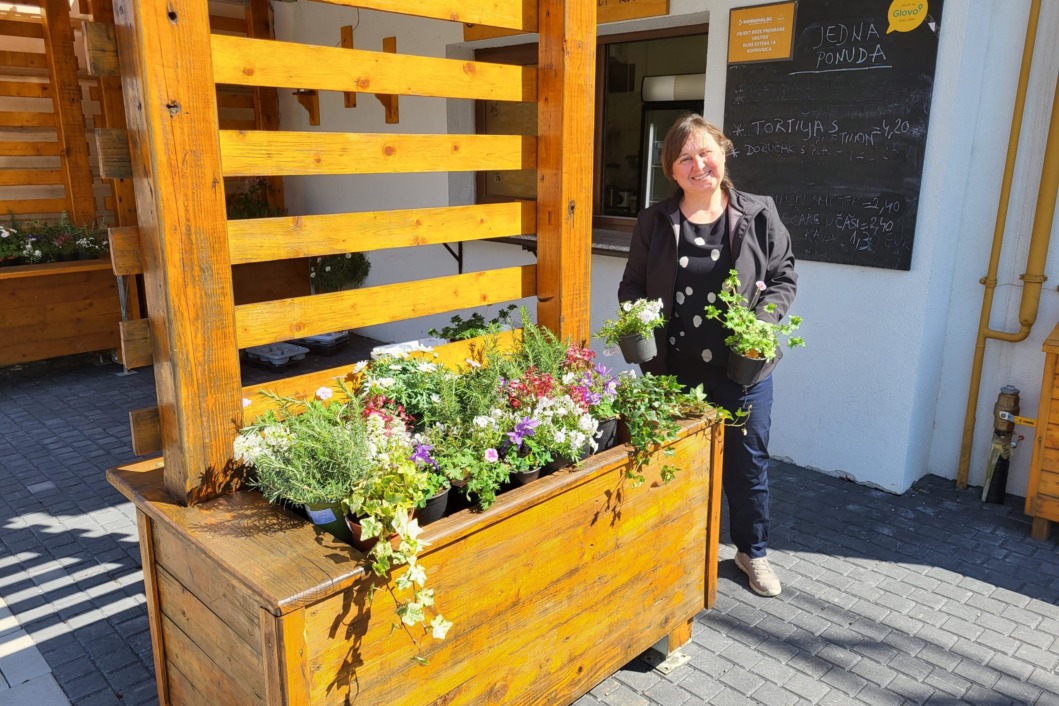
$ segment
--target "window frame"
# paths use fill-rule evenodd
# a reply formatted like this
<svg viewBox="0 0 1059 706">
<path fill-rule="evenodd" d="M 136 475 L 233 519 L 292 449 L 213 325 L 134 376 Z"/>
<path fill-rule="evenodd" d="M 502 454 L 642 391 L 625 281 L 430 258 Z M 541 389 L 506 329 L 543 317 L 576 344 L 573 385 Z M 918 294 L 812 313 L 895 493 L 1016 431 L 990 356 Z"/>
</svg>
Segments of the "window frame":
<svg viewBox="0 0 1059 706">
<path fill-rule="evenodd" d="M 636 217 L 598 215 L 602 209 L 602 143 L 606 56 L 606 47 L 612 44 L 696 35 L 708 36 L 708 22 L 691 25 L 602 35 L 597 37 L 595 76 L 595 97 L 592 204 L 593 252 L 600 254 L 624 255 L 628 249 L 630 237 L 636 222 Z M 479 61 L 520 65 L 532 65 L 538 61 L 538 43 L 534 41 L 516 45 L 475 49 L 474 60 Z M 511 200 L 505 197 L 487 196 L 484 171 L 475 174 L 476 203 L 486 203 Z M 475 101 L 475 130 L 481 134 L 485 124 L 485 101 Z"/>
</svg>

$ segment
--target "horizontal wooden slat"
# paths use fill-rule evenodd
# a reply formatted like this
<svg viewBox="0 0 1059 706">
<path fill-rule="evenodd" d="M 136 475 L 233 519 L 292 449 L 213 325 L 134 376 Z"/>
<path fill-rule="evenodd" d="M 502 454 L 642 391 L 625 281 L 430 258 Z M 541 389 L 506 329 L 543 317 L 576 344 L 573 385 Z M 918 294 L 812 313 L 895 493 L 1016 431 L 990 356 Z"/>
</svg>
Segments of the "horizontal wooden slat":
<svg viewBox="0 0 1059 706">
<path fill-rule="evenodd" d="M 113 227 L 108 229 L 109 249 L 113 271 L 116 276 L 125 276 L 143 273 L 143 269 L 138 226 L 127 226 L 125 227 Z"/>
<path fill-rule="evenodd" d="M 11 127 L 18 128 L 41 127 L 54 128 L 56 123 L 55 114 L 51 113 L 19 112 L 0 112 L 0 127 Z"/>
<path fill-rule="evenodd" d="M 3 206 L 4 211 L 13 213 L 17 215 L 36 214 L 57 214 L 65 211 L 69 211 L 69 202 L 65 199 L 26 199 L 24 200 L 12 200 L 4 201 Z"/>
<path fill-rule="evenodd" d="M 82 22 L 82 34 L 89 75 L 96 77 L 113 76 L 120 75 L 117 45 L 114 25 L 97 22 Z"/>
<path fill-rule="evenodd" d="M 217 31 L 239 32 L 245 34 L 247 31 L 247 23 L 245 18 L 235 17 L 227 17 L 214 15 L 210 15 L 209 18 L 210 31 Z"/>
<path fill-rule="evenodd" d="M 425 2 L 421 0 L 321 0 L 330 4 L 341 5 L 465 23 L 477 23 L 529 32 L 537 32 L 537 0 L 507 0 L 500 2 L 493 0 L 447 0 L 443 2 Z"/>
<path fill-rule="evenodd" d="M 263 385 L 244 386 L 242 392 L 244 399 L 244 424 L 248 424 L 265 412 L 278 407 L 271 397 L 259 393 L 263 390 L 282 396 L 297 399 L 312 398 L 321 386 L 334 386 L 336 380 L 349 375 L 352 365 L 346 365 L 273 381 Z M 434 350 L 438 357 L 432 361 L 457 369 L 466 366 L 466 358 L 479 356 L 485 347 L 485 340 L 481 337 L 436 346 Z M 513 330 L 489 337 L 489 346 L 501 352 L 512 350 L 521 339 L 521 330 Z"/>
<path fill-rule="evenodd" d="M 64 183 L 63 173 L 58 170 L 28 169 L 8 169 L 0 168 L 0 186 L 47 185 L 59 185 Z"/>
<path fill-rule="evenodd" d="M 1059 472 L 1053 471 L 1042 471 L 1039 478 L 1037 490 L 1039 494 L 1050 496 L 1059 499 Z"/>
<path fill-rule="evenodd" d="M 25 68 L 47 70 L 46 56 L 42 53 L 11 51 L 0 51 L 0 67 L 19 68 Z"/>
<path fill-rule="evenodd" d="M 528 67 L 377 52 L 258 39 L 212 35 L 214 81 L 224 84 L 413 95 L 454 98 L 529 101 L 536 101 L 537 69 Z"/>
<path fill-rule="evenodd" d="M 478 205 L 376 212 L 238 220 L 228 221 L 230 261 L 234 264 L 315 256 L 343 252 L 364 252 L 383 249 L 468 241 L 536 232 L 536 204 L 529 201 Z"/>
<path fill-rule="evenodd" d="M 351 328 L 357 328 L 519 299 L 536 294 L 536 265 L 527 265 L 396 284 L 239 306 L 235 307 L 237 347 L 242 348 Z"/>
<path fill-rule="evenodd" d="M 1059 498 L 1049 497 L 1051 496 L 1038 495 L 1035 500 L 1036 504 L 1036 508 L 1035 517 L 1043 518 L 1050 521 L 1059 522 Z"/>
<path fill-rule="evenodd" d="M 87 282 L 98 278 L 84 274 L 95 272 L 109 268 L 105 260 L 99 259 L 92 260 L 78 260 L 66 262 L 55 262 L 42 264 L 13 266 L 0 268 L 0 280 L 21 279 L 31 280 L 35 284 L 50 289 L 56 286 L 53 282 L 49 282 L 48 277 L 60 278 L 68 275 L 81 273 Z M 11 306 L 13 302 L 0 296 L 0 306 Z M 20 292 L 24 291 L 25 287 L 21 287 Z M 79 283 L 73 286 L 84 286 Z M 30 302 L 35 295 L 31 295 Z M 41 213 L 49 213 L 47 210 Z"/>
<path fill-rule="evenodd" d="M 536 139 L 527 137 L 502 135 L 407 135 L 364 133 L 334 133 L 267 131 L 232 132 L 219 131 L 223 176 L 257 176 L 390 173 L 524 169 L 536 167 Z"/>
<path fill-rule="evenodd" d="M 4 19 L 0 19 L 0 36 L 8 36 L 43 39 L 43 27 L 37 22 L 29 22 Z"/>
<path fill-rule="evenodd" d="M 130 421 L 131 437 L 133 452 L 138 455 L 144 455 L 159 452 L 162 448 L 162 439 L 159 410 L 155 407 L 129 411 L 129 417 Z"/>
<path fill-rule="evenodd" d="M 98 128 L 94 131 L 96 144 L 100 175 L 104 179 L 130 179 L 133 175 L 130 150 L 127 133 L 124 129 L 110 128 Z"/>
<path fill-rule="evenodd" d="M 25 81 L 0 81 L 0 96 L 31 98 L 51 98 L 52 94 L 50 84 L 41 82 Z"/>
<path fill-rule="evenodd" d="M 0 156 L 58 156 L 62 154 L 62 146 L 57 142 L 48 142 L 39 141 L 35 142 L 0 142 Z"/>
<path fill-rule="evenodd" d="M 119 327 L 123 365 L 127 368 L 145 367 L 152 364 L 153 358 L 149 325 L 147 319 L 137 319 L 119 322 Z"/>
</svg>

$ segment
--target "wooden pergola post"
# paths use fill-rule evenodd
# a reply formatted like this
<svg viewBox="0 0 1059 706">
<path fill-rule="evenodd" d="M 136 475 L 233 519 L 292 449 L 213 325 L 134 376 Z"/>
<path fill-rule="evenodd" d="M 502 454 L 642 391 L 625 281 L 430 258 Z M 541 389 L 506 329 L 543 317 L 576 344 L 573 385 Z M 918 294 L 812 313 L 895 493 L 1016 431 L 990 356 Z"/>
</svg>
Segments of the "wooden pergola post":
<svg viewBox="0 0 1059 706">
<path fill-rule="evenodd" d="M 77 60 L 73 51 L 74 40 L 69 5 L 66 0 L 42 0 L 41 5 L 44 40 L 56 121 L 55 126 L 63 156 L 62 165 L 66 200 L 71 221 L 79 225 L 94 222 L 96 215 L 96 209 L 82 109 L 82 96 L 78 76 Z"/>
<path fill-rule="evenodd" d="M 539 44 L 537 237 L 538 251 L 538 321 L 559 335 L 580 343 L 588 341 L 590 333 L 589 317 L 592 204 L 591 193 L 593 162 L 593 122 L 597 2 L 593 0 L 567 0 L 563 2 L 540 0 L 538 7 Z"/>
<path fill-rule="evenodd" d="M 115 4 L 115 22 L 129 134 L 151 334 L 164 459 L 164 485 L 171 498 L 188 505 L 230 491 L 238 482 L 231 460 L 233 439 L 242 422 L 242 404 L 222 175 L 217 132 L 217 111 L 206 0 L 118 0 Z"/>
</svg>

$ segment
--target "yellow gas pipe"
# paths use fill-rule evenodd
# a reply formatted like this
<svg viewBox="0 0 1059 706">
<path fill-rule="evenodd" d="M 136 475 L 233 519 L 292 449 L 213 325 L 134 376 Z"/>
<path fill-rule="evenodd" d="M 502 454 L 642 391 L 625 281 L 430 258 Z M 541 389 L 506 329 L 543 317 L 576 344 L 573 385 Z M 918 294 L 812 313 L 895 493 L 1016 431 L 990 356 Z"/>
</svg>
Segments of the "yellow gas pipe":
<svg viewBox="0 0 1059 706">
<path fill-rule="evenodd" d="M 981 379 L 986 339 L 1019 342 L 1027 338 L 1037 317 L 1042 287 L 1046 278 L 1044 273 L 1059 180 L 1059 76 L 1056 86 L 1040 184 L 1025 273 L 1020 278 L 1024 283 L 1019 312 L 1020 331 L 1013 333 L 991 330 L 989 323 L 1010 194 L 1011 182 L 1019 138 L 1040 8 L 1040 0 L 1033 0 L 1031 8 L 1003 179 L 992 248 L 987 276 L 980 280 L 985 289 L 972 370 L 957 479 L 957 488 L 966 488 Z"/>
</svg>

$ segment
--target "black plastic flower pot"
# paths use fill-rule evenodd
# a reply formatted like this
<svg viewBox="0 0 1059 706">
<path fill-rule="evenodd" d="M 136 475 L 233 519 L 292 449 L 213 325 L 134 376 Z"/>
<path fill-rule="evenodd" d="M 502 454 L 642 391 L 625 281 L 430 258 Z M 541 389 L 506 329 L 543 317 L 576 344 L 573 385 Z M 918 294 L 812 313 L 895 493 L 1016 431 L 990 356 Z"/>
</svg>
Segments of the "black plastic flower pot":
<svg viewBox="0 0 1059 706">
<path fill-rule="evenodd" d="M 764 358 L 749 358 L 730 350 L 727 369 L 727 376 L 735 383 L 745 386 L 749 386 L 756 383 L 761 372 L 768 361 Z"/>
<path fill-rule="evenodd" d="M 449 487 L 446 488 L 427 499 L 424 507 L 417 510 L 415 514 L 420 526 L 424 526 L 441 519 L 444 515 L 448 506 L 449 492 Z"/>
<path fill-rule="evenodd" d="M 619 346 L 624 358 L 627 363 L 634 364 L 640 364 L 648 361 L 657 356 L 657 348 L 654 336 L 643 337 L 638 335 L 623 336 L 619 341 Z"/>
</svg>

